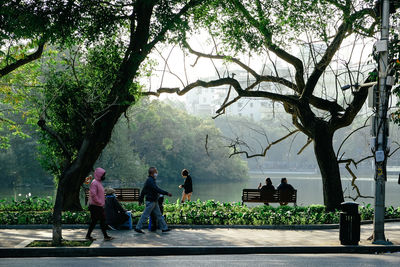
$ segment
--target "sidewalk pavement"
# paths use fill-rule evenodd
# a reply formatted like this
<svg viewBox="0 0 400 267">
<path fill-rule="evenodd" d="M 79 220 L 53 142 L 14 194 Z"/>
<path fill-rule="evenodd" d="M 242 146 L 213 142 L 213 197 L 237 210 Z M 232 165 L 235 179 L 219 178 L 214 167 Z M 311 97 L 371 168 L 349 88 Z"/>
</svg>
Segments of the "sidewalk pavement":
<svg viewBox="0 0 400 267">
<path fill-rule="evenodd" d="M 145 230 L 145 234 L 139 234 L 132 230 L 116 231 L 108 231 L 115 239 L 107 242 L 103 241 L 101 231 L 97 228 L 92 235 L 96 239 L 89 248 L 58 248 L 46 254 L 44 249 L 24 248 L 28 244 L 34 240 L 51 240 L 52 229 L 0 229 L 0 257 L 29 256 L 46 256 L 63 255 L 68 251 L 74 255 L 88 256 L 101 255 L 159 255 L 235 253 L 308 253 L 344 253 L 348 252 L 359 253 L 389 252 L 400 251 L 400 222 L 393 222 L 385 224 L 385 236 L 394 244 L 390 246 L 374 245 L 366 239 L 372 235 L 374 225 L 370 224 L 361 226 L 361 239 L 358 246 L 341 246 L 339 238 L 339 230 L 328 226 L 313 227 L 290 230 L 280 229 L 240 228 L 213 228 L 195 227 L 191 228 L 171 227 L 172 231 L 163 234 L 160 230 L 153 232 Z M 63 229 L 63 238 L 70 240 L 84 240 L 87 228 L 79 229 Z"/>
</svg>

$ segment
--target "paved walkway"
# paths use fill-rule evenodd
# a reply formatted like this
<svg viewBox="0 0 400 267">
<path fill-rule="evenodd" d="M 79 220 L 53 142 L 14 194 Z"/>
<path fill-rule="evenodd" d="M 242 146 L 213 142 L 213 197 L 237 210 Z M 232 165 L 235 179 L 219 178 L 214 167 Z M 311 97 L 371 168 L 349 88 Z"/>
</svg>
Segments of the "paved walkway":
<svg viewBox="0 0 400 267">
<path fill-rule="evenodd" d="M 208 247 L 270 247 L 285 246 L 289 247 L 316 246 L 340 246 L 339 235 L 339 229 L 297 230 L 244 229 L 228 228 L 176 228 L 167 233 L 162 233 L 158 231 L 154 233 L 145 230 L 146 234 L 138 234 L 132 230 L 130 231 L 109 231 L 109 234 L 116 238 L 114 241 L 104 243 L 100 229 L 95 229 L 93 236 L 98 239 L 92 243 L 91 248 L 102 248 L 167 247 Z M 0 229 L 0 247 L 7 248 L 21 248 L 25 246 L 33 240 L 42 239 L 51 239 L 52 233 L 52 229 Z M 400 222 L 385 223 L 385 236 L 395 245 L 400 245 Z M 80 240 L 84 239 L 87 229 L 63 229 L 63 238 L 70 240 Z M 371 242 L 366 239 L 371 236 L 373 230 L 373 225 L 362 225 L 360 246 L 370 246 Z"/>
</svg>

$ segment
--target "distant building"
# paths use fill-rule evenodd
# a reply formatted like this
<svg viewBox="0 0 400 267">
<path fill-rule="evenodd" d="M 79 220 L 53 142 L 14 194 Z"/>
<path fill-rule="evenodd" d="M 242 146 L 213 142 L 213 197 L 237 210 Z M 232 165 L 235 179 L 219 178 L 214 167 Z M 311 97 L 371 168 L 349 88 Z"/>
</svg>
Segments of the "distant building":
<svg viewBox="0 0 400 267">
<path fill-rule="evenodd" d="M 186 108 L 189 113 L 204 116 L 212 116 L 216 115 L 216 111 L 221 107 L 229 91 L 229 86 L 219 86 L 221 87 L 205 88 L 195 88 L 186 94 Z M 227 107 L 225 113 L 232 116 L 246 117 L 252 120 L 257 121 L 264 119 L 272 119 L 281 113 L 285 113 L 282 104 L 265 98 L 242 98 Z M 243 71 L 235 71 L 235 73 L 239 73 L 235 76 L 244 88 L 253 81 L 247 79 L 247 73 Z M 281 92 L 288 89 L 282 89 L 271 83 L 264 83 L 260 89 L 271 91 Z M 236 91 L 232 88 L 228 102 L 238 96 L 237 95 Z"/>
</svg>

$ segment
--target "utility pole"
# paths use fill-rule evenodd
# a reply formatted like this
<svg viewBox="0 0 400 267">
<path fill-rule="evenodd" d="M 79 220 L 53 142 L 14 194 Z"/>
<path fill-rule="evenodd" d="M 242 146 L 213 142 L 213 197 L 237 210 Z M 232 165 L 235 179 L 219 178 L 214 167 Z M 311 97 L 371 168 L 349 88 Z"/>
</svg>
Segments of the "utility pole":
<svg viewBox="0 0 400 267">
<path fill-rule="evenodd" d="M 375 192 L 374 215 L 373 244 L 389 244 L 385 237 L 384 230 L 385 196 L 386 171 L 386 167 L 388 151 L 388 137 L 389 133 L 388 116 L 388 105 L 390 94 L 390 82 L 387 78 L 388 74 L 388 55 L 389 33 L 389 10 L 390 0 L 383 0 L 381 3 L 381 17 L 382 21 L 381 34 L 381 38 L 376 44 L 376 49 L 379 54 L 379 74 L 378 91 L 374 94 L 376 98 L 375 105 L 376 114 L 374 118 L 373 127 L 373 133 L 375 137 L 374 155 L 375 157 Z"/>
</svg>

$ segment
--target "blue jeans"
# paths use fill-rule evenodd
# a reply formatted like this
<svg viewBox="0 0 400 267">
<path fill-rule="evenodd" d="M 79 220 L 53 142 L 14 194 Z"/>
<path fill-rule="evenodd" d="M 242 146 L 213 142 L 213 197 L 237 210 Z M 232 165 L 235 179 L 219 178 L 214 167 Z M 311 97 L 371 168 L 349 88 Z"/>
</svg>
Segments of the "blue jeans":
<svg viewBox="0 0 400 267">
<path fill-rule="evenodd" d="M 147 201 L 145 202 L 146 206 L 145 209 L 139 220 L 139 221 L 136 226 L 136 229 L 142 229 L 142 226 L 144 222 L 146 222 L 152 212 L 156 217 L 158 222 L 161 227 L 162 230 L 164 230 L 168 229 L 167 225 L 160 211 L 158 201 L 153 202 Z"/>
</svg>

